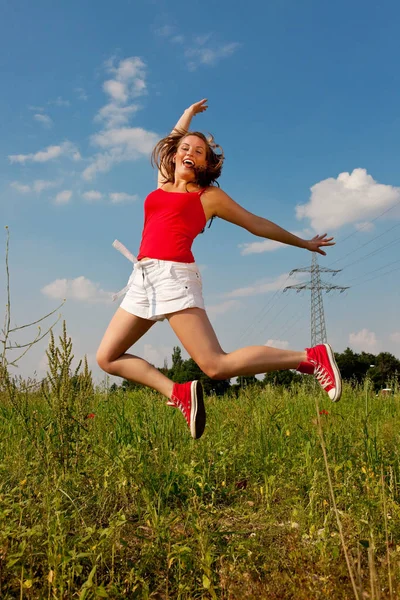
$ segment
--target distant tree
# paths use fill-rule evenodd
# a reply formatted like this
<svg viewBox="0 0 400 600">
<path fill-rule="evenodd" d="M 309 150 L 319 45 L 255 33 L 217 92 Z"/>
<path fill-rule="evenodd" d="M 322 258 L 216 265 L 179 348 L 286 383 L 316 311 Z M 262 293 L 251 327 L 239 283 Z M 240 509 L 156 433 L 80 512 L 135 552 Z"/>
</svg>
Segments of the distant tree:
<svg viewBox="0 0 400 600">
<path fill-rule="evenodd" d="M 271 371 L 265 374 L 262 383 L 263 385 L 268 384 L 283 386 L 289 386 L 293 383 L 297 382 L 301 382 L 304 377 L 295 371 L 291 370 L 279 370 L 277 371 Z"/>
<path fill-rule="evenodd" d="M 201 381 L 206 394 L 212 394 L 221 395 L 225 393 L 230 386 L 230 380 L 214 380 L 210 378 L 203 372 L 192 358 L 185 360 L 182 359 L 181 348 L 177 346 L 173 348 L 172 359 L 172 364 L 171 368 L 167 370 L 167 376 L 175 382 L 180 383 L 196 380 Z"/>
<path fill-rule="evenodd" d="M 388 352 L 383 352 L 374 357 L 374 367 L 372 367 L 368 373 L 373 383 L 376 392 L 377 391 L 390 385 L 394 379 L 395 380 L 400 381 L 400 361 L 395 356 Z"/>
<path fill-rule="evenodd" d="M 184 369 L 185 381 L 199 380 L 202 384 L 205 392 L 207 394 L 223 395 L 230 387 L 230 379 L 222 380 L 211 379 L 204 373 L 193 359 L 189 358 L 188 360 L 184 361 L 183 368 Z"/>
<path fill-rule="evenodd" d="M 169 370 L 167 360 L 165 357 L 163 367 L 159 367 L 158 370 L 163 374 L 166 376 L 168 376 Z"/>
<path fill-rule="evenodd" d="M 174 381 L 178 383 L 182 383 L 186 381 L 185 377 L 184 368 L 183 366 L 184 362 L 182 358 L 181 348 L 178 346 L 173 347 L 172 360 L 172 364 L 171 369 L 168 370 L 168 377 Z"/>
<path fill-rule="evenodd" d="M 200 380 L 204 377 L 206 377 L 197 364 L 192 358 L 188 358 L 190 359 L 185 360 L 182 366 L 182 370 L 184 377 L 184 381 Z"/>
<path fill-rule="evenodd" d="M 123 380 L 121 386 L 122 391 L 124 392 L 136 390 L 141 389 L 144 387 L 143 385 L 130 380 L 124 379 Z"/>
<path fill-rule="evenodd" d="M 238 376 L 235 384 L 232 384 L 228 391 L 232 392 L 236 396 L 238 396 L 240 391 L 249 388 L 262 387 L 262 382 L 254 376 Z"/>
<path fill-rule="evenodd" d="M 259 380 L 254 376 L 238 376 L 236 385 L 240 385 L 238 386 L 243 389 L 251 386 L 258 385 L 260 384 Z"/>
<path fill-rule="evenodd" d="M 335 356 L 338 367 L 344 380 L 360 383 L 363 381 L 372 363 L 373 365 L 375 361 L 375 356 L 371 354 L 363 352 L 361 355 L 354 352 L 349 348 L 346 348 L 343 353 L 335 353 Z"/>
</svg>

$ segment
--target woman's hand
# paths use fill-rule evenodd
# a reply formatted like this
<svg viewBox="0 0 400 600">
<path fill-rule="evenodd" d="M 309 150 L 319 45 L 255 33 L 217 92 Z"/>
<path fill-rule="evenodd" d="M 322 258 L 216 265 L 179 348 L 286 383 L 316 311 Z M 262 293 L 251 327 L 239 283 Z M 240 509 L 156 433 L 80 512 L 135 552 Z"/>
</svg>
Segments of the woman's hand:
<svg viewBox="0 0 400 600">
<path fill-rule="evenodd" d="M 188 132 L 190 127 L 191 121 L 194 116 L 207 110 L 208 106 L 207 105 L 207 99 L 204 99 L 196 103 L 195 103 L 185 110 L 175 126 L 173 131 L 181 132 L 182 130 Z"/>
<path fill-rule="evenodd" d="M 208 106 L 207 105 L 207 99 L 200 100 L 202 101 L 197 102 L 190 106 L 188 110 L 189 110 L 192 116 L 194 116 L 207 110 Z"/>
<path fill-rule="evenodd" d="M 320 248 L 322 247 L 335 245 L 335 242 L 331 241 L 335 238 L 331 237 L 328 238 L 326 233 L 322 235 L 316 235 L 313 239 L 305 241 L 305 248 L 312 252 L 316 252 L 325 256 L 327 254 Z"/>
</svg>

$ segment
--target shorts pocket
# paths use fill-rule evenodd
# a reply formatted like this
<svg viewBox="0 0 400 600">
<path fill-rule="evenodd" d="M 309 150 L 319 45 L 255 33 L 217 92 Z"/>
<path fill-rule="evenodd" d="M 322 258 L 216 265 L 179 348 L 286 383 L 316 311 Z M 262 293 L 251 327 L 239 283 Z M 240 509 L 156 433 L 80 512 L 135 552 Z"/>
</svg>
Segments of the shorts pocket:
<svg viewBox="0 0 400 600">
<path fill-rule="evenodd" d="M 172 277 L 182 284 L 186 289 L 195 286 L 202 286 L 202 281 L 200 273 L 198 269 L 196 268 L 187 267 L 183 265 L 181 266 L 173 265 L 171 269 L 171 273 Z"/>
</svg>

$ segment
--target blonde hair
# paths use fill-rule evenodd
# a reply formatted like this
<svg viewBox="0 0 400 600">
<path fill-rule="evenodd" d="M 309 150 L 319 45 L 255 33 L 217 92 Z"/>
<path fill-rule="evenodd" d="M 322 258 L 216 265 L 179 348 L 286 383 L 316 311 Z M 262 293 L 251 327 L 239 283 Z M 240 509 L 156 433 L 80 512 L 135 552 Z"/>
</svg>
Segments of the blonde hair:
<svg viewBox="0 0 400 600">
<path fill-rule="evenodd" d="M 218 185 L 217 180 L 221 174 L 224 158 L 224 154 L 222 148 L 214 142 L 214 137 L 210 134 L 207 138 L 202 132 L 194 132 L 174 129 L 173 132 L 159 141 L 152 152 L 151 159 L 152 166 L 156 166 L 164 179 L 164 183 L 170 182 L 174 183 L 175 171 L 174 157 L 181 142 L 189 135 L 197 136 L 205 142 L 206 146 L 206 167 L 194 169 L 197 184 L 203 188 L 213 185 Z"/>
</svg>

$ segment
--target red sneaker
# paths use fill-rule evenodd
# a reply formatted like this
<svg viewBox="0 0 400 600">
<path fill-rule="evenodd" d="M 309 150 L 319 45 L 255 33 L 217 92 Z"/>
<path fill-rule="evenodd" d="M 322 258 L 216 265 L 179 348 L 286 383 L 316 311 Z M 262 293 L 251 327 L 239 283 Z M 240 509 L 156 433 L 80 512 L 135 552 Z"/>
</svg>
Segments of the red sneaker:
<svg viewBox="0 0 400 600">
<path fill-rule="evenodd" d="M 192 437 L 196 439 L 200 438 L 203 433 L 205 428 L 206 416 L 203 395 L 203 389 L 200 381 L 194 381 L 181 384 L 174 383 L 171 399 L 167 404 L 180 409 L 184 416 L 189 426 Z"/>
<path fill-rule="evenodd" d="M 316 378 L 323 389 L 327 392 L 330 399 L 334 402 L 339 401 L 342 393 L 341 376 L 337 366 L 333 351 L 329 344 L 322 344 L 311 348 L 306 348 L 307 356 L 307 361 L 300 364 L 297 370 L 302 373 L 313 374 Z"/>
</svg>

